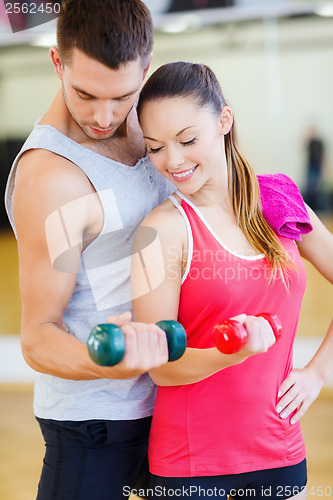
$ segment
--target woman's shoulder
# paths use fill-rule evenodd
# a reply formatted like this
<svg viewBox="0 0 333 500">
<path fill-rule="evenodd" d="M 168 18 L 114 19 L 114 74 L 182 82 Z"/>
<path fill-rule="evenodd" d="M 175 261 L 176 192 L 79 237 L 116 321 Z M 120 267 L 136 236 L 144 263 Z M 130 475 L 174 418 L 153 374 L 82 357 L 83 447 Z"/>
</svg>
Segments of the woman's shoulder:
<svg viewBox="0 0 333 500">
<path fill-rule="evenodd" d="M 145 218 L 141 224 L 143 226 L 148 226 L 152 227 L 158 231 L 158 233 L 174 235 L 178 232 L 182 232 L 185 227 L 186 230 L 186 226 L 183 217 L 177 208 L 169 198 L 161 204 L 154 208 L 152 212 Z"/>
</svg>

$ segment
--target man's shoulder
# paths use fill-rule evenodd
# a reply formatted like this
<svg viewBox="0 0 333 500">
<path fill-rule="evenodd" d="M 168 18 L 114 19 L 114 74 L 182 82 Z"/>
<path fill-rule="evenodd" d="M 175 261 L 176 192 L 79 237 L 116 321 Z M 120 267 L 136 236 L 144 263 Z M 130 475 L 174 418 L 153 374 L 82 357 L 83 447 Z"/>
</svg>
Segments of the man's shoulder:
<svg viewBox="0 0 333 500">
<path fill-rule="evenodd" d="M 18 163 L 15 179 L 15 190 L 25 193 L 32 201 L 49 197 L 57 198 L 63 202 L 66 200 L 70 201 L 89 194 L 93 191 L 91 184 L 82 170 L 69 160 L 59 155 L 43 149 L 34 149 L 24 152 Z"/>
<path fill-rule="evenodd" d="M 40 170 L 44 173 L 52 175 L 53 169 L 66 168 L 71 162 L 65 151 L 76 142 L 71 140 L 69 136 L 59 130 L 51 125 L 37 123 L 27 138 L 19 154 L 17 165 L 17 169 L 24 167 L 25 171 L 29 170 L 29 174 Z M 46 166 L 51 166 L 54 168 L 48 168 L 46 173 Z"/>
<path fill-rule="evenodd" d="M 30 149 L 24 152 L 20 158 L 17 165 L 17 170 L 21 175 L 32 176 L 38 176 L 42 179 L 52 178 L 53 179 L 58 176 L 64 176 L 68 177 L 75 176 L 80 176 L 84 175 L 80 168 L 70 160 L 67 158 L 51 151 L 41 148 L 36 149 Z"/>
<path fill-rule="evenodd" d="M 101 229 L 103 215 L 96 192 L 87 178 L 81 170 L 68 160 L 44 150 L 33 150 L 25 153 L 19 163 L 16 175 L 13 193 L 13 211 L 16 227 L 22 231 L 22 227 L 26 225 L 33 231 L 39 231 L 39 235 L 44 235 L 44 228 L 55 234 L 61 225 L 65 224 L 66 230 L 79 242 L 84 230 L 92 239 Z"/>
</svg>

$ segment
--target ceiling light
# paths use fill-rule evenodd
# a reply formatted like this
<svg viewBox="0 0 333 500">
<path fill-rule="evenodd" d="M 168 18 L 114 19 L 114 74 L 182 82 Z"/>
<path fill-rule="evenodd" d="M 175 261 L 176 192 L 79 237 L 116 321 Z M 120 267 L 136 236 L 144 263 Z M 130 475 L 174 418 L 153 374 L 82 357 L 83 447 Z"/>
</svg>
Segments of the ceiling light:
<svg viewBox="0 0 333 500">
<path fill-rule="evenodd" d="M 333 17 L 333 4 L 331 1 L 330 3 L 324 4 L 323 4 L 316 9 L 315 12 L 318 16 L 327 17 Z"/>
<path fill-rule="evenodd" d="M 50 33 L 44 33 L 34 39 L 31 45 L 39 47 L 50 47 L 57 44 L 56 37 L 56 33 Z"/>
<path fill-rule="evenodd" d="M 179 15 L 175 16 L 174 20 L 169 21 L 161 26 L 160 28 L 163 32 L 170 33 L 179 33 L 192 30 L 195 30 L 201 27 L 202 24 L 199 16 L 195 14 L 188 14 L 184 15 Z"/>
</svg>

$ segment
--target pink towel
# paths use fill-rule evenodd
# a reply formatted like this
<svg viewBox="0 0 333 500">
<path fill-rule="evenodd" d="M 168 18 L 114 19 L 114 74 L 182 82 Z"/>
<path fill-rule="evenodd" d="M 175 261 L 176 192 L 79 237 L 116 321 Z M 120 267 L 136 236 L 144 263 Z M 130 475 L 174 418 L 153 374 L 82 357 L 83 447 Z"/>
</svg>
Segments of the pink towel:
<svg viewBox="0 0 333 500">
<path fill-rule="evenodd" d="M 286 175 L 279 173 L 280 174 L 258 175 L 263 213 L 266 220 L 276 233 L 282 236 L 290 238 L 299 241 L 303 240 L 301 235 L 311 232 L 313 228 L 301 194 L 297 185 Z"/>
</svg>

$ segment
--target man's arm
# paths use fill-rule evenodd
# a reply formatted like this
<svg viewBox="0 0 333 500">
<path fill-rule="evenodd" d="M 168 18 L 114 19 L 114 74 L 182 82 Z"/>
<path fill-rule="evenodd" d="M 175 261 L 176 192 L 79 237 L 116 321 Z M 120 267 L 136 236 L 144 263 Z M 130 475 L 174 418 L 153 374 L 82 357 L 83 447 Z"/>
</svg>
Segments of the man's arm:
<svg viewBox="0 0 333 500">
<path fill-rule="evenodd" d="M 21 338 L 22 350 L 25 360 L 34 370 L 63 378 L 78 380 L 102 378 L 131 378 L 167 361 L 167 348 L 165 336 L 158 329 L 151 326 L 129 323 L 129 315 L 111 319 L 123 327 L 127 350 L 124 358 L 120 364 L 114 367 L 100 367 L 90 359 L 86 344 L 66 332 L 63 327 L 63 315 L 74 291 L 81 252 L 85 241 L 92 241 L 99 233 L 103 224 L 103 212 L 99 199 L 87 178 L 75 165 L 63 158 L 43 150 L 38 150 L 25 153 L 18 166 L 13 201 L 14 218 L 17 231 L 20 269 L 20 283 L 22 303 L 22 319 Z M 73 205 L 73 214 L 69 213 L 70 226 L 69 231 L 70 241 L 76 242 L 76 248 L 71 253 L 68 262 L 62 262 L 61 266 L 67 265 L 67 271 L 55 269 L 53 256 L 57 254 L 57 245 L 63 236 L 52 222 L 52 215 L 64 207 L 70 210 Z M 80 204 L 80 210 L 75 210 L 74 200 L 87 200 Z"/>
</svg>

